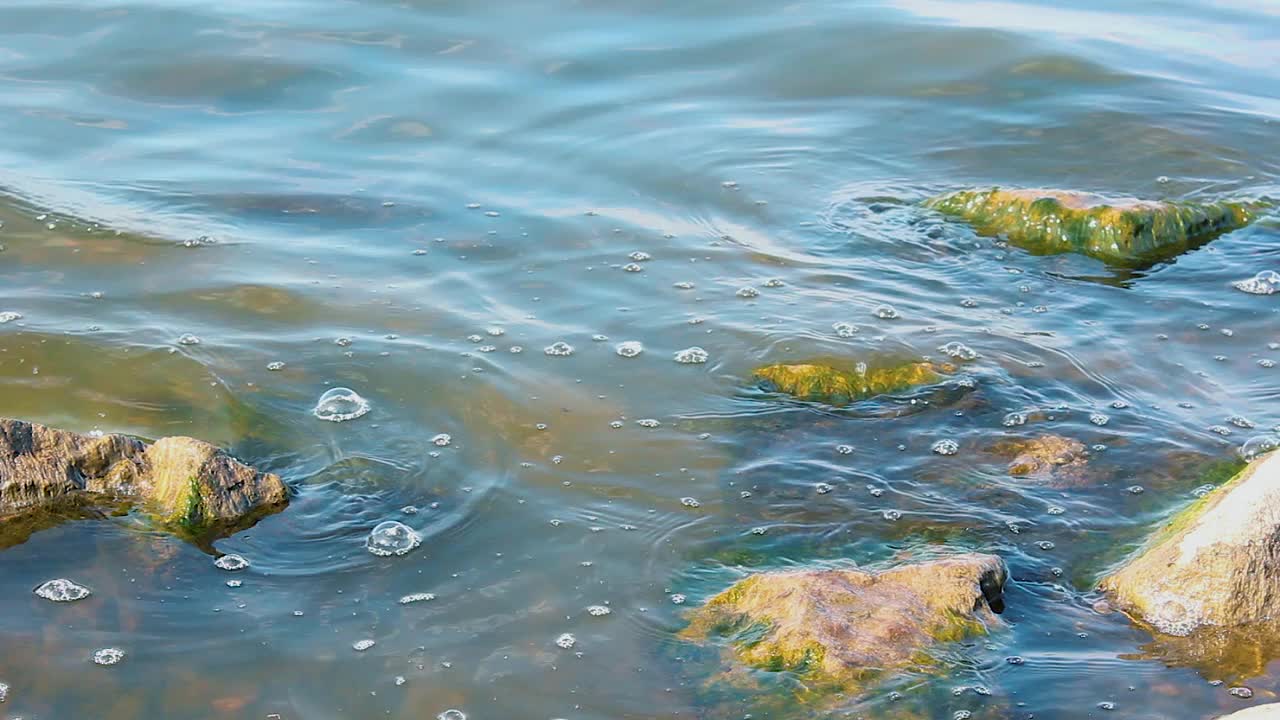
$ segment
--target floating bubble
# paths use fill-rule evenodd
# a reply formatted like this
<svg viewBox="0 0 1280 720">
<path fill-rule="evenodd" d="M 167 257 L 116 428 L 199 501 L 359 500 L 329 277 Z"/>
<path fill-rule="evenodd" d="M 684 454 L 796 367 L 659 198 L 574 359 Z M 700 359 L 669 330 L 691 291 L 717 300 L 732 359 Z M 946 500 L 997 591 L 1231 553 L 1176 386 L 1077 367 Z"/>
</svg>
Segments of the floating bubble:
<svg viewBox="0 0 1280 720">
<path fill-rule="evenodd" d="M 371 553 L 378 556 L 400 556 L 408 553 L 420 544 L 421 538 L 415 531 L 402 523 L 389 520 L 378 524 L 370 533 L 366 541 L 367 550 Z"/>
<path fill-rule="evenodd" d="M 176 342 L 180 345 L 189 346 L 197 345 L 201 343 L 201 339 L 196 335 L 189 333 L 185 333 L 178 338 Z"/>
<path fill-rule="evenodd" d="M 673 287 L 683 290 L 690 290 L 695 288 L 694 283 L 687 281 L 680 281 L 673 283 Z"/>
<path fill-rule="evenodd" d="M 452 440 L 451 435 L 444 433 L 440 433 L 433 437 L 431 441 L 435 446 L 444 447 L 450 445 Z"/>
<path fill-rule="evenodd" d="M 225 583 L 228 588 L 237 588 L 242 587 L 244 581 L 238 580 L 229 580 Z"/>
<path fill-rule="evenodd" d="M 829 484 L 824 482 L 819 482 L 814 486 L 816 493 L 822 495 L 830 493 L 834 488 Z"/>
<path fill-rule="evenodd" d="M 644 419 L 636 420 L 636 424 L 642 427 L 651 428 L 656 428 L 661 426 L 661 422 L 655 419 L 649 418 Z"/>
<path fill-rule="evenodd" d="M 11 311 L 0 312 L 0 325 L 22 319 L 23 316 L 19 313 Z"/>
<path fill-rule="evenodd" d="M 770 278 L 763 283 L 763 286 L 767 288 L 776 288 L 785 286 L 785 282 L 779 278 Z"/>
<path fill-rule="evenodd" d="M 850 445 L 845 444 L 841 444 L 836 446 L 836 452 L 841 455 L 847 455 L 852 454 L 854 448 Z"/>
<path fill-rule="evenodd" d="M 92 594 L 90 589 L 65 578 L 59 578 L 44 582 L 33 590 L 36 595 L 52 602 L 74 602 L 85 598 Z"/>
<path fill-rule="evenodd" d="M 939 351 L 952 358 L 962 360 L 972 360 L 978 358 L 978 353 L 967 345 L 959 342 L 949 342 L 937 348 Z"/>
<path fill-rule="evenodd" d="M 1245 699 L 1251 699 L 1254 695 L 1253 690 L 1247 687 L 1241 686 L 1229 688 L 1228 693 L 1234 697 Z"/>
<path fill-rule="evenodd" d="M 611 614 L 611 610 L 609 607 L 602 605 L 593 605 L 586 608 L 586 609 L 589 614 L 596 617 L 605 616 Z"/>
<path fill-rule="evenodd" d="M 1234 288 L 1246 293 L 1260 295 L 1270 295 L 1280 291 L 1280 273 L 1268 270 L 1257 273 L 1253 278 L 1232 282 Z"/>
<path fill-rule="evenodd" d="M 370 409 L 370 405 L 368 401 L 353 390 L 343 387 L 337 387 L 329 390 L 322 394 L 313 410 L 313 415 L 319 419 L 334 422 L 342 422 L 358 418 L 368 413 Z"/>
<path fill-rule="evenodd" d="M 640 355 L 643 351 L 642 343 L 638 341 L 626 341 L 618 344 L 615 348 L 616 355 L 626 358 L 633 358 Z"/>
<path fill-rule="evenodd" d="M 686 603 L 686 596 L 682 594 L 677 593 L 671 595 L 670 599 L 673 604 L 680 605 Z"/>
<path fill-rule="evenodd" d="M 1110 420 L 1107 415 L 1100 413 L 1092 413 L 1089 418 L 1089 422 L 1097 426 L 1105 426 Z"/>
<path fill-rule="evenodd" d="M 563 649 L 571 649 L 576 643 L 576 638 L 571 633 L 564 633 L 556 638 L 555 643 L 557 646 Z"/>
<path fill-rule="evenodd" d="M 279 371 L 283 369 L 287 365 L 283 362 L 279 361 L 275 361 L 267 364 L 266 368 L 270 371 Z"/>
<path fill-rule="evenodd" d="M 627 272 L 631 272 L 635 273 L 642 272 L 644 268 L 643 266 L 637 263 L 629 263 L 623 266 L 623 270 Z"/>
<path fill-rule="evenodd" d="M 92 659 L 95 664 L 105 666 L 111 666 L 117 664 L 123 660 L 125 656 L 125 652 L 117 648 L 102 648 L 93 653 Z"/>
<path fill-rule="evenodd" d="M 4 683 L 0 683 L 0 703 L 4 703 L 7 699 L 9 691 L 9 686 Z"/>
<path fill-rule="evenodd" d="M 897 510 L 890 509 L 883 511 L 882 516 L 885 520 L 891 521 L 895 521 L 901 519 L 901 512 Z"/>
<path fill-rule="evenodd" d="M 363 652 L 370 649 L 376 645 L 376 641 L 372 639 L 364 639 L 354 642 L 351 648 L 358 652 Z"/>
<path fill-rule="evenodd" d="M 432 593 L 423 592 L 421 593 L 415 593 L 403 596 L 398 601 L 402 606 L 419 602 L 430 601 L 436 599 L 436 595 Z"/>
<path fill-rule="evenodd" d="M 439 713 L 436 720 L 467 720 L 467 716 L 462 711 L 455 709 L 449 709 Z"/>
<path fill-rule="evenodd" d="M 759 291 L 753 287 L 748 286 L 739 289 L 736 293 L 737 296 L 743 298 L 754 298 L 759 296 Z"/>
<path fill-rule="evenodd" d="M 1237 427 L 1244 429 L 1252 429 L 1255 427 L 1255 423 L 1242 416 L 1235 415 L 1228 418 L 1229 423 Z"/>
<path fill-rule="evenodd" d="M 1273 435 L 1259 435 L 1249 439 L 1238 449 L 1238 453 L 1241 458 L 1246 461 L 1251 461 L 1275 449 L 1280 446 L 1280 437 Z"/>
<path fill-rule="evenodd" d="M 214 560 L 214 566 L 219 569 L 226 571 L 239 571 L 250 567 L 250 562 L 241 555 L 232 553 L 221 556 Z"/>
<path fill-rule="evenodd" d="M 681 364 L 702 364 L 707 362 L 709 358 L 708 352 L 700 347 L 695 346 L 678 351 L 674 354 L 674 361 Z"/>
<path fill-rule="evenodd" d="M 1027 415 L 1022 412 L 1013 412 L 1006 414 L 1002 420 L 1002 425 L 1006 427 L 1014 427 L 1024 425 L 1027 421 Z"/>
<path fill-rule="evenodd" d="M 339 337 L 334 340 L 335 344 L 341 347 L 348 347 L 353 344 L 353 340 L 348 337 Z"/>
<path fill-rule="evenodd" d="M 949 456 L 957 454 L 959 447 L 956 441 L 949 439 L 942 439 L 935 442 L 931 447 L 932 452 L 939 455 Z"/>
<path fill-rule="evenodd" d="M 574 348 L 566 342 L 558 341 L 544 348 L 544 353 L 549 356 L 569 356 L 573 354 Z"/>
<path fill-rule="evenodd" d="M 692 497 L 683 497 L 680 501 L 682 505 L 688 507 L 692 508 L 696 508 L 700 507 L 700 502 L 696 499 Z"/>
<path fill-rule="evenodd" d="M 843 338 L 851 338 L 858 332 L 859 328 L 851 323 L 841 321 L 833 323 L 832 328 L 837 336 Z"/>
<path fill-rule="evenodd" d="M 873 309 L 873 314 L 880 319 L 895 319 L 899 317 L 898 311 L 892 306 L 888 304 L 882 304 Z"/>
<path fill-rule="evenodd" d="M 632 261 L 639 262 L 644 262 L 650 260 L 651 258 L 650 254 L 642 251 L 634 251 L 628 256 Z"/>
</svg>

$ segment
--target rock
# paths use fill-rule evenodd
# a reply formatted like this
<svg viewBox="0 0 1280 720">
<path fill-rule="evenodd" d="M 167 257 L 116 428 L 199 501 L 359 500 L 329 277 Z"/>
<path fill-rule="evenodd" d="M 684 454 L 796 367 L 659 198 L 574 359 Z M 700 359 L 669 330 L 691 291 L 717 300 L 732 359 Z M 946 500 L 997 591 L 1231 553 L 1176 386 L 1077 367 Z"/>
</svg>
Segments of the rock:
<svg viewBox="0 0 1280 720">
<path fill-rule="evenodd" d="M 217 531 L 242 526 L 288 503 L 288 489 L 278 475 L 261 472 L 242 464 L 208 443 L 185 437 L 165 438 L 148 447 L 143 441 L 117 434 L 89 436 L 17 420 L 0 419 L 0 515 L 7 529 L 27 528 L 26 534 L 51 525 L 59 518 L 85 516 L 88 506 L 139 500 L 165 524 L 199 538 Z"/>
<path fill-rule="evenodd" d="M 1144 657 L 1157 657 L 1170 664 L 1193 666 L 1214 679 L 1231 680 L 1254 676 L 1263 671 L 1268 661 L 1280 656 L 1280 595 L 1273 590 L 1280 581 L 1280 450 L 1255 460 L 1226 483 L 1175 516 L 1149 540 L 1145 547 L 1098 583 L 1114 607 L 1154 633 L 1152 643 L 1142 648 Z"/>
<path fill-rule="evenodd" d="M 1033 189 L 1004 190 L 998 188 L 982 191 L 961 191 L 927 200 L 926 206 L 970 222 L 980 234 L 1006 237 L 1010 243 L 1037 254 L 1080 253 L 1114 265 L 1137 266 L 1169 258 L 1211 240 L 1216 236 L 1249 225 L 1264 206 L 1260 203 L 1223 202 L 1213 203 L 1146 201 L 1129 198 L 1110 199 L 1087 193 L 1059 190 Z"/>
<path fill-rule="evenodd" d="M 1272 703 L 1270 704 L 1254 706 L 1231 714 L 1219 717 L 1218 720 L 1280 720 L 1280 703 Z"/>
<path fill-rule="evenodd" d="M 803 400 L 821 402 L 833 405 L 842 405 L 880 395 L 905 391 L 915 387 L 935 383 L 943 379 L 939 366 L 928 362 L 912 362 L 889 367 L 872 369 L 860 364 L 852 370 L 843 370 L 827 364 L 774 364 L 757 369 L 753 375 L 765 389 L 791 395 Z"/>
<path fill-rule="evenodd" d="M 166 522 L 197 531 L 218 525 L 232 525 L 264 509 L 281 507 L 288 502 L 288 489 L 278 475 L 258 471 L 241 463 L 209 443 L 186 437 L 168 437 L 160 440 L 146 449 L 144 459 L 145 468 L 144 495 Z"/>
<path fill-rule="evenodd" d="M 1088 460 L 1088 450 L 1084 444 L 1076 440 L 1055 435 L 1048 434 L 1032 438 L 1004 440 L 995 444 L 992 451 L 1000 455 L 1012 458 L 1008 466 L 1008 473 L 1013 476 L 1057 486 L 1085 484 L 1088 480 L 1085 470 Z"/>
<path fill-rule="evenodd" d="M 873 573 L 852 569 L 826 569 L 768 572 L 748 576 L 693 611 L 690 623 L 679 637 L 701 645 L 719 639 L 728 642 L 724 657 L 733 665 L 775 672 L 785 671 L 802 675 L 807 686 L 829 688 L 839 693 L 857 690 L 879 672 L 895 669 L 930 665 L 927 650 L 936 643 L 960 639 L 985 632 L 986 626 L 1003 607 L 1002 592 L 1007 575 L 1003 562 L 994 555 L 962 554 Z"/>
</svg>

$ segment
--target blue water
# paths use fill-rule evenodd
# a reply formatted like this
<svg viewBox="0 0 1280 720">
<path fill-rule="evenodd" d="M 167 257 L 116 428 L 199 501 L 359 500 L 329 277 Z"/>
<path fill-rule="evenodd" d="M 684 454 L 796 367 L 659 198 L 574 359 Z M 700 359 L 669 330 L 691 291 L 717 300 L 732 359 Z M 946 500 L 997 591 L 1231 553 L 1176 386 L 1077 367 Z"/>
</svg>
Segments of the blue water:
<svg viewBox="0 0 1280 720">
<path fill-rule="evenodd" d="M 1152 652 L 1150 634 L 1119 615 L 1095 612 L 1091 581 L 1204 483 L 1200 468 L 1280 424 L 1280 298 L 1242 294 L 1230 282 L 1280 267 L 1280 221 L 1273 215 L 1170 262 L 1134 274 L 1079 256 L 1034 257 L 929 214 L 914 203 L 938 191 L 973 186 L 1059 187 L 1155 199 L 1280 196 L 1280 6 L 1270 0 L 1103 2 L 578 2 L 329 1 L 131 2 L 7 0 L 0 14 L 0 311 L 22 315 L 0 326 L 0 414 L 75 429 L 202 437 L 286 478 L 298 493 L 288 510 L 217 544 L 252 559 L 237 589 L 202 550 L 155 529 L 142 514 L 64 524 L 0 552 L 0 681 L 11 687 L 3 718 L 423 718 L 455 708 L 476 719 L 743 717 L 759 698 L 713 703 L 676 635 L 686 610 L 750 570 L 841 560 L 879 568 L 935 543 L 999 553 L 1012 569 L 1007 612 L 988 638 L 950 650 L 943 675 L 899 678 L 842 706 L 848 717 L 902 718 L 886 688 L 903 691 L 920 718 L 1206 718 L 1276 697 L 1277 671 L 1235 678 Z M 754 388 L 750 370 L 765 362 L 929 356 L 953 340 L 981 354 L 961 369 L 972 385 L 923 405 L 888 397 L 841 411 L 789 402 Z M 1051 487 L 1010 479 L 992 443 L 1042 433 L 1070 436 L 1097 448 L 1083 486 Z M 422 533 L 424 546 L 404 557 L 376 558 L 363 548 L 369 529 L 396 518 Z M 371 401 L 370 415 L 345 424 L 320 423 L 309 411 L 331 386 L 350 386 Z M 92 599 L 56 607 L 29 592 L 53 576 L 92 586 Z M 105 669 L 88 660 L 102 646 L 125 649 L 125 662 Z M 675 364 L 672 354 L 695 345 L 708 351 L 707 364 Z M 929 451 L 939 438 L 959 443 L 954 457 Z M 640 357 L 619 357 L 615 344 L 641 341 Z M 396 599 L 416 591 L 437 599 L 402 607 Z M 1029 412 L 1027 426 L 1002 426 L 1008 412 Z M 575 348 L 564 358 L 543 354 L 557 340 Z M 1227 694 L 1234 682 L 1254 689 L 1248 701 Z M 860 327 L 849 339 L 832 331 L 838 321 Z"/>
</svg>

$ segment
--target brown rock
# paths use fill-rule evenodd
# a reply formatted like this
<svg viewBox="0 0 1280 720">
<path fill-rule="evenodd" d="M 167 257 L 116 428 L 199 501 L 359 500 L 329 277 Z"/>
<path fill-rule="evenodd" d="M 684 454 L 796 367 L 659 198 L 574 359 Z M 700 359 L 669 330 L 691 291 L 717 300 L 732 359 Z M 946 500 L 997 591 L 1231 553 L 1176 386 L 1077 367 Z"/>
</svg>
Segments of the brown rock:
<svg viewBox="0 0 1280 720">
<path fill-rule="evenodd" d="M 165 523 L 197 536 L 251 522 L 262 514 L 278 509 L 288 502 L 288 489 L 277 475 L 261 472 L 242 464 L 210 444 L 190 438 L 165 438 L 150 446 L 139 440 L 118 434 L 90 436 L 11 419 L 0 419 L 0 516 L 6 529 L 28 528 L 27 534 L 53 523 L 27 523 L 18 516 L 58 518 L 48 512 L 52 507 L 83 507 L 125 499 L 142 501 Z"/>
<path fill-rule="evenodd" d="M 1078 485 L 1088 482 L 1085 470 L 1088 460 L 1088 450 L 1084 444 L 1076 440 L 1054 435 L 1043 435 L 1035 438 L 1006 440 L 996 444 L 993 449 L 996 454 L 1012 458 L 1008 466 L 1008 473 L 1013 476 L 1027 478 L 1053 485 Z"/>
</svg>

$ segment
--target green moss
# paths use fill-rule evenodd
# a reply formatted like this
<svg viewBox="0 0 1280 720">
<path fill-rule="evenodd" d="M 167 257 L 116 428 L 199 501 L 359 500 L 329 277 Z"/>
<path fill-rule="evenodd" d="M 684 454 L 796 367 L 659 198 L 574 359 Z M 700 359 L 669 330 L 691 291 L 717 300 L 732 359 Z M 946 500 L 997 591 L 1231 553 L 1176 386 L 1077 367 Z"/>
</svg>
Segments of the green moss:
<svg viewBox="0 0 1280 720">
<path fill-rule="evenodd" d="M 822 402 L 833 405 L 841 405 L 879 395 L 905 391 L 912 388 L 937 382 L 943 377 L 933 363 L 913 362 L 890 367 L 873 369 L 860 365 L 853 370 L 844 370 L 826 364 L 774 364 L 757 369 L 753 375 L 767 389 L 788 394 L 803 400 Z"/>
<path fill-rule="evenodd" d="M 1219 235 L 1249 225 L 1263 205 L 1259 203 L 1128 202 L 1109 204 L 1081 194 L 1056 191 L 1006 190 L 996 189 L 981 191 L 963 191 L 937 197 L 926 202 L 927 207 L 969 221 L 980 234 L 1006 237 L 1010 243 L 1037 254 L 1076 252 L 1116 265 L 1137 266 L 1169 258 L 1206 242 Z"/>
</svg>

